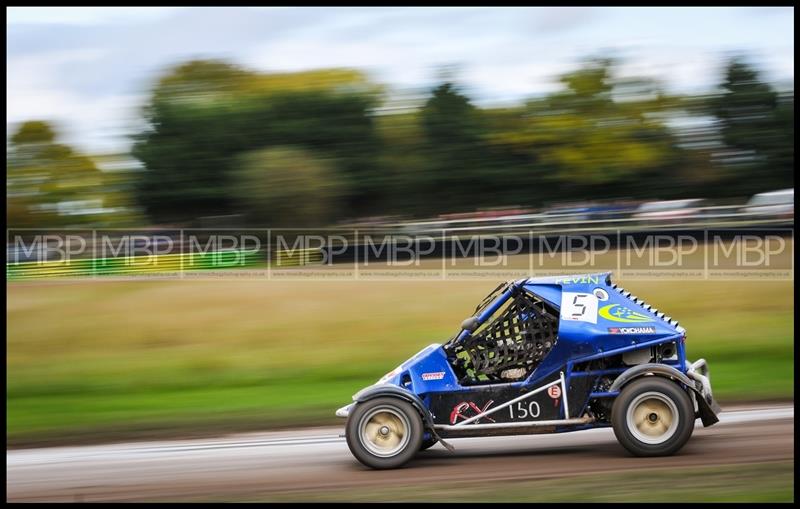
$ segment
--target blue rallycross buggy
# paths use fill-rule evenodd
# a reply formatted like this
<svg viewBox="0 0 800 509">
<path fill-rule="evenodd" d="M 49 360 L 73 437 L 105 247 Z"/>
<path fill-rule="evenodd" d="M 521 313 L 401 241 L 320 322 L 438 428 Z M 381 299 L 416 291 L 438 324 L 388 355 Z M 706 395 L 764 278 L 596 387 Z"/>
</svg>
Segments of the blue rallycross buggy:
<svg viewBox="0 0 800 509">
<path fill-rule="evenodd" d="M 563 432 L 611 426 L 619 442 L 635 456 L 657 456 L 673 454 L 689 440 L 697 417 L 706 427 L 718 422 L 719 407 L 713 398 L 705 359 L 690 363 L 685 356 L 685 331 L 677 322 L 611 282 L 611 273 L 596 274 L 522 279 L 501 284 L 476 309 L 474 315 L 463 322 L 460 331 L 445 344 L 431 344 L 376 382 L 353 395 L 353 403 L 337 410 L 336 415 L 347 419 L 345 436 L 351 452 L 361 463 L 376 469 L 397 468 L 437 442 L 452 451 L 447 438 Z"/>
</svg>

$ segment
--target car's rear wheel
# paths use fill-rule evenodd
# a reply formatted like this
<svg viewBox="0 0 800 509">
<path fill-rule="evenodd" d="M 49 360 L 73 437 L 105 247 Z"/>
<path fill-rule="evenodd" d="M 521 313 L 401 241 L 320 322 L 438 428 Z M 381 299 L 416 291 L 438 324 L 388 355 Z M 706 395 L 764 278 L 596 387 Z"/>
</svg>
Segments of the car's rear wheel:
<svg viewBox="0 0 800 509">
<path fill-rule="evenodd" d="M 687 442 L 693 431 L 695 418 L 693 404 L 687 392 L 676 383 L 660 377 L 650 376 L 631 382 L 615 400 L 612 409 L 612 425 L 617 439 L 628 451 L 637 456 L 663 456 L 675 453 Z"/>
<path fill-rule="evenodd" d="M 357 404 L 349 415 L 346 427 L 346 438 L 348 446 L 355 457 L 364 465 L 377 469 L 387 469 L 400 467 L 413 457 L 420 449 L 423 438 L 423 428 L 420 415 L 411 404 L 398 398 L 382 397 Z"/>
</svg>

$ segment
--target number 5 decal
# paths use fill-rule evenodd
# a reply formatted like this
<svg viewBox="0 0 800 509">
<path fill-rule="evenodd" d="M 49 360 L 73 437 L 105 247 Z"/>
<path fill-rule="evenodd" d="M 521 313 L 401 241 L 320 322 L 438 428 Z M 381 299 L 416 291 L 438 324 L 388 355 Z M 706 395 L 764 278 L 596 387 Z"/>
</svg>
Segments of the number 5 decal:
<svg viewBox="0 0 800 509">
<path fill-rule="evenodd" d="M 595 324 L 597 323 L 598 300 L 596 296 L 590 293 L 562 292 L 561 311 L 561 319 L 564 320 L 589 322 Z"/>
<path fill-rule="evenodd" d="M 573 307 L 580 310 L 577 312 L 573 312 L 571 318 L 576 319 L 580 319 L 584 314 L 587 307 L 583 304 L 579 303 L 579 299 L 582 299 L 586 297 L 586 295 L 576 294 L 573 299 Z"/>
</svg>

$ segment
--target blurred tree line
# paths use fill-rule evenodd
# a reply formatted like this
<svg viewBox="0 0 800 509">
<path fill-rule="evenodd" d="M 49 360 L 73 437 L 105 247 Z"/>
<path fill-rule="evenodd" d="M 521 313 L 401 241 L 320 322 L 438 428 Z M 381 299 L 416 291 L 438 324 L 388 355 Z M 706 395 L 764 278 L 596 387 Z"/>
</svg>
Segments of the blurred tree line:
<svg viewBox="0 0 800 509">
<path fill-rule="evenodd" d="M 114 227 L 134 225 L 141 220 L 136 211 L 130 174 L 124 171 L 106 172 L 100 170 L 93 159 L 58 141 L 54 127 L 44 121 L 30 121 L 22 124 L 10 138 L 7 148 L 7 218 L 9 227 L 26 228 L 62 226 L 67 227 Z"/>
<path fill-rule="evenodd" d="M 754 66 L 737 57 L 727 64 L 717 92 L 703 96 L 670 96 L 653 80 L 616 77 L 614 60 L 590 58 L 574 71 L 560 77 L 561 90 L 516 107 L 480 109 L 452 80 L 438 85 L 420 108 L 398 113 L 380 111 L 387 92 L 357 70 L 332 69 L 282 74 L 261 74 L 221 61 L 192 61 L 173 68 L 156 83 L 144 112 L 148 127 L 136 135 L 132 153 L 146 168 L 130 174 L 132 196 L 154 224 L 187 224 L 200 217 L 219 216 L 254 226 L 308 226 L 374 215 L 429 216 L 435 214 L 508 206 L 538 207 L 563 201 L 697 197 L 724 198 L 793 186 L 793 92 L 780 93 L 760 78 Z M 8 159 L 8 213 L 12 227 L 31 220 L 31 210 L 39 212 L 38 223 L 53 221 L 52 204 L 102 195 L 109 201 L 120 200 L 104 192 L 102 179 L 89 160 L 56 143 L 47 123 L 28 122 L 11 137 Z"/>
</svg>

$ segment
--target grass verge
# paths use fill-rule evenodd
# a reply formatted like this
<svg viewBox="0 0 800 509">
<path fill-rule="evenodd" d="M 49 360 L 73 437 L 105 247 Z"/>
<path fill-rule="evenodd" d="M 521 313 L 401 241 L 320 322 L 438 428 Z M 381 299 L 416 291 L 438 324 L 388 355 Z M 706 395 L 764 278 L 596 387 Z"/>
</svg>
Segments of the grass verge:
<svg viewBox="0 0 800 509">
<path fill-rule="evenodd" d="M 445 341 L 492 287 L 496 281 L 329 281 L 325 282 L 244 280 L 174 281 L 91 281 L 75 283 L 20 283 L 7 286 L 7 440 L 10 445 L 161 436 L 177 432 L 216 432 L 333 422 L 332 413 L 360 388 L 371 383 L 427 344 Z M 704 357 L 709 361 L 715 395 L 722 402 L 793 398 L 793 281 L 658 281 L 621 281 L 623 286 L 679 320 L 688 331 L 687 346 L 690 359 Z"/>
</svg>

